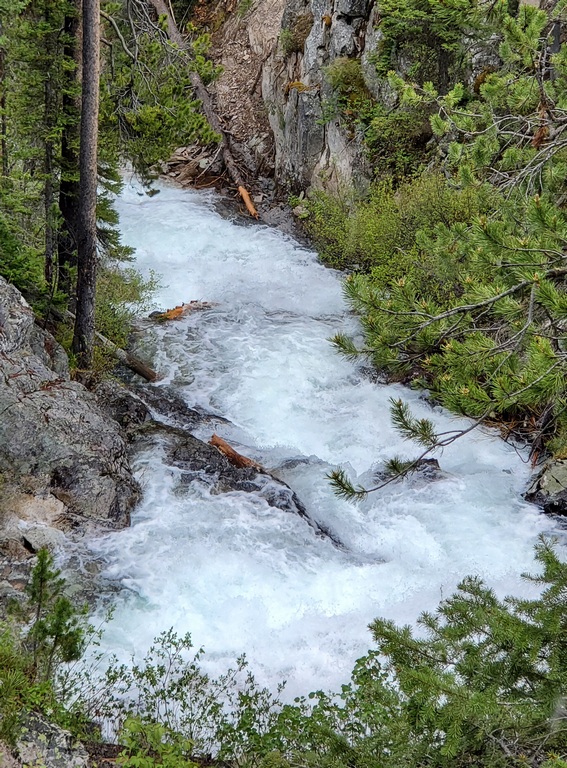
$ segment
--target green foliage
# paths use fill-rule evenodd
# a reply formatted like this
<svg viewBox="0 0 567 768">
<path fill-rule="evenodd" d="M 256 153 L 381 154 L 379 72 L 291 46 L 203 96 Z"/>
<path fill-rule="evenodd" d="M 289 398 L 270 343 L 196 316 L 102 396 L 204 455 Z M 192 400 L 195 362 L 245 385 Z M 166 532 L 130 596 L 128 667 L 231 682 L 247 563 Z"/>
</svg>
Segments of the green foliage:
<svg viewBox="0 0 567 768">
<path fill-rule="evenodd" d="M 205 144 L 213 143 L 218 140 L 201 111 L 199 102 L 194 99 L 191 70 L 197 71 L 205 83 L 211 82 L 221 72 L 207 57 L 211 37 L 205 34 L 196 37 L 191 41 L 189 51 L 183 51 L 146 32 L 138 35 L 132 43 L 136 48 L 138 60 L 135 65 L 116 40 L 112 66 L 104 70 L 101 97 L 100 122 L 104 137 L 108 134 L 114 162 L 120 153 L 126 154 L 139 174 L 147 178 L 149 169 L 157 163 L 167 159 L 174 148 L 195 141 Z M 123 26 L 123 33 L 127 38 L 131 31 L 128 19 L 118 17 L 116 22 Z M 108 34 L 113 34 L 115 28 L 111 27 Z"/>
<path fill-rule="evenodd" d="M 461 189 L 449 184 L 439 174 L 425 174 L 394 189 L 390 180 L 375 184 L 366 199 L 358 200 L 352 194 L 339 198 L 318 192 L 305 202 L 308 213 L 305 225 L 320 250 L 322 258 L 332 266 L 372 272 L 373 285 L 384 287 L 408 274 L 410 270 L 419 273 L 428 290 L 435 290 L 447 294 L 451 289 L 451 281 L 454 271 L 451 263 L 446 260 L 442 270 L 425 249 L 417 249 L 417 233 L 432 230 L 439 221 L 449 224 L 470 221 L 473 215 L 489 210 L 492 192 L 486 187 Z"/>
<path fill-rule="evenodd" d="M 537 198 L 527 201 L 503 202 L 491 218 L 475 216 L 467 227 L 464 223 L 439 224 L 431 230 L 417 229 L 415 236 L 417 252 L 428 255 L 438 281 L 443 273 L 451 280 L 435 290 L 435 283 L 415 266 L 402 278 L 385 280 L 383 272 L 372 271 L 369 276 L 357 275 L 347 279 L 345 290 L 353 306 L 361 313 L 366 337 L 365 351 L 376 365 L 397 377 L 412 375 L 429 388 L 436 399 L 452 411 L 479 419 L 498 416 L 512 422 L 518 421 L 539 440 L 545 438 L 536 429 L 542 413 L 561 413 L 567 396 L 565 388 L 565 353 L 559 339 L 566 307 L 564 252 L 567 234 L 567 221 L 563 213 L 547 200 Z M 549 427 L 548 436 L 564 444 L 563 422 L 559 420 Z"/>
<path fill-rule="evenodd" d="M 313 25 L 313 15 L 310 13 L 304 13 L 296 16 L 290 24 L 282 29 L 279 36 L 279 42 L 283 54 L 286 58 L 290 56 L 294 53 L 303 53 L 305 43 Z"/>
<path fill-rule="evenodd" d="M 123 347 L 127 346 L 128 336 L 135 316 L 149 309 L 151 305 L 151 299 L 158 285 L 158 281 L 153 274 L 147 281 L 135 269 L 122 267 L 113 262 L 102 266 L 97 283 L 96 324 L 100 332 L 119 346 Z"/>
<path fill-rule="evenodd" d="M 31 655 L 35 679 L 41 682 L 47 682 L 51 680 L 57 665 L 79 659 L 82 655 L 85 634 L 80 615 L 63 592 L 65 585 L 59 570 L 53 568 L 53 557 L 47 549 L 40 549 L 26 591 L 28 602 L 25 607 L 31 616 L 31 625 L 24 642 Z"/>
<path fill-rule="evenodd" d="M 80 658 L 84 648 L 86 629 L 83 612 L 77 611 L 63 592 L 65 584 L 58 570 L 53 567 L 53 558 L 46 549 L 40 549 L 26 589 L 26 602 L 14 603 L 11 608 L 11 621 L 0 623 L 0 740 L 12 744 L 17 738 L 22 717 L 28 712 L 35 711 L 47 713 L 51 720 L 67 727 L 79 727 L 80 717 L 70 721 L 61 698 L 56 693 L 55 680 L 61 667 Z"/>
<path fill-rule="evenodd" d="M 38 251 L 23 244 L 16 236 L 13 231 L 8 225 L 4 217 L 0 213 L 0 275 L 13 284 L 28 297 L 40 294 L 46 289 L 43 271 L 43 260 L 41 255 Z"/>
<path fill-rule="evenodd" d="M 426 146 L 432 135 L 430 126 L 428 111 L 421 105 L 388 111 L 378 103 L 365 115 L 361 123 L 366 151 L 377 175 L 391 174 L 395 180 L 402 181 L 423 167 L 431 153 Z"/>
<path fill-rule="evenodd" d="M 457 82 L 441 96 L 431 83 L 411 84 L 390 72 L 390 83 L 398 89 L 402 103 L 426 106 L 439 112 L 432 119 L 432 130 L 444 145 L 447 156 L 445 166 L 460 178 L 462 184 L 469 184 L 478 179 L 487 179 L 499 187 L 518 187 L 528 193 L 560 193 L 565 179 L 566 158 L 563 143 L 557 139 L 562 133 L 565 117 L 566 58 L 563 49 L 549 59 L 551 26 L 549 14 L 530 5 L 521 5 L 516 17 L 504 15 L 501 26 L 503 34 L 499 51 L 503 66 L 497 69 L 488 68 L 477 77 L 472 94 L 462 83 Z M 549 67 L 554 73 L 549 77 Z"/>
<path fill-rule="evenodd" d="M 76 254 L 74 211 L 77 206 L 80 83 L 75 62 L 80 58 L 77 11 L 75 0 L 28 0 L 0 5 L 0 140 L 0 273 L 22 290 L 38 314 L 48 315 L 55 304 L 66 308 L 73 300 Z M 210 36 L 191 33 L 183 49 L 168 40 L 166 17 L 154 24 L 142 3 L 125 4 L 108 1 L 102 2 L 103 47 L 99 123 L 99 180 L 102 188 L 118 191 L 117 167 L 127 158 L 146 180 L 156 173 L 151 167 L 168 157 L 174 148 L 194 140 L 209 144 L 218 140 L 193 96 L 193 72 L 197 72 L 205 83 L 211 82 L 220 71 L 209 58 Z M 117 218 L 108 195 L 102 192 L 97 209 L 99 248 L 105 266 L 99 293 L 102 302 L 96 314 L 100 330 L 122 343 L 127 335 L 126 325 L 133 306 L 149 288 L 130 271 L 120 276 L 115 263 L 126 255 L 116 230 Z M 128 306 L 117 306 L 122 299 Z"/>
<path fill-rule="evenodd" d="M 355 95 L 367 95 L 368 91 L 363 77 L 361 60 L 343 57 L 339 57 L 333 60 L 331 64 L 324 68 L 324 73 L 325 77 L 333 89 L 339 93 L 341 97 L 347 99 Z"/>
<path fill-rule="evenodd" d="M 159 723 L 153 723 L 145 722 L 138 718 L 128 717 L 125 722 L 120 732 L 120 742 L 124 747 L 117 760 L 118 764 L 126 768 L 152 768 L 157 765 L 167 768 L 196 768 L 197 764 L 191 761 L 192 747 L 192 742 L 174 731 L 168 729 Z"/>
<path fill-rule="evenodd" d="M 466 59 L 466 34 L 474 29 L 475 43 L 487 39 L 497 26 L 502 14 L 501 4 L 492 4 L 475 0 L 451 0 L 447 3 L 436 0 L 384 0 L 380 6 L 380 23 L 381 41 L 376 60 L 377 72 L 384 77 L 395 67 L 398 61 L 408 59 L 413 63 L 406 75 L 412 80 L 421 84 L 429 80 L 435 82 L 440 88 L 445 88 L 449 80 L 464 70 Z"/>
</svg>

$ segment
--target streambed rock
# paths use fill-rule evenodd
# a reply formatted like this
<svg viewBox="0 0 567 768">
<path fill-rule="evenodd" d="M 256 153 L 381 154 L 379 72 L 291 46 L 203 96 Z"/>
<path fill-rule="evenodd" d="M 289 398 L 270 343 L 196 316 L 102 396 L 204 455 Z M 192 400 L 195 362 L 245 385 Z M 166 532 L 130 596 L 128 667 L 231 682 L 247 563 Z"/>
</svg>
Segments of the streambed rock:
<svg viewBox="0 0 567 768">
<path fill-rule="evenodd" d="M 0 541 L 13 538 L 15 530 L 31 526 L 67 530 L 90 522 L 118 529 L 128 525 L 131 510 L 140 497 L 139 487 L 131 473 L 124 437 L 118 424 L 108 418 L 98 406 L 93 395 L 80 384 L 70 380 L 65 353 L 50 334 L 34 325 L 33 311 L 15 288 L 0 277 L 0 471 L 3 501 L 0 517 Z M 47 534 L 34 536 L 37 541 L 48 538 Z"/>
<path fill-rule="evenodd" d="M 542 507 L 546 513 L 565 516 L 567 512 L 567 459 L 554 459 L 547 462 L 532 482 L 524 496 L 526 500 Z"/>
</svg>

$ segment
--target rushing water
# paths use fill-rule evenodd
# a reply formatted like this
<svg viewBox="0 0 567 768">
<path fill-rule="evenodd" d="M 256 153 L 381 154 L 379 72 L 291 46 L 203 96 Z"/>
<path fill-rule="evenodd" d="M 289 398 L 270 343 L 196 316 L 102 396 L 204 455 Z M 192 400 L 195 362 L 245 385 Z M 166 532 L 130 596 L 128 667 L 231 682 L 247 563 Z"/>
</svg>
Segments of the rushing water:
<svg viewBox="0 0 567 768">
<path fill-rule="evenodd" d="M 163 628 L 192 633 L 195 644 L 206 647 L 209 670 L 220 673 L 245 651 L 259 680 L 272 685 L 286 677 L 289 695 L 338 685 L 347 679 L 354 660 L 371 646 L 366 624 L 377 614 L 412 623 L 421 610 L 433 608 L 469 572 L 481 575 L 502 594 L 524 590 L 518 575 L 532 565 L 532 547 L 537 534 L 554 526 L 520 497 L 530 471 L 516 451 L 491 433 L 478 429 L 446 450 L 440 458 L 445 477 L 432 483 L 419 478 L 392 484 L 359 505 L 335 498 L 325 474 L 339 464 L 349 468 L 352 477 L 367 482 L 372 468 L 394 453 L 410 456 L 413 449 L 391 429 L 387 400 L 400 396 L 410 401 L 416 415 L 432 417 L 443 430 L 463 423 L 400 387 L 375 384 L 333 351 L 327 339 L 338 331 L 357 333 L 357 327 L 342 298 L 340 275 L 319 265 L 316 255 L 269 228 L 236 226 L 215 213 L 210 195 L 162 187 L 160 194 L 150 199 L 129 183 L 118 203 L 124 242 L 136 248 L 137 267 L 145 274 L 156 270 L 163 286 L 156 293 L 156 304 L 163 308 L 196 299 L 215 303 L 215 307 L 148 330 L 143 349 L 168 384 L 174 384 L 190 406 L 198 405 L 231 421 L 215 429 L 225 438 L 268 468 L 276 468 L 304 502 L 312 517 L 332 530 L 345 544 L 345 552 L 317 536 L 301 518 L 268 506 L 264 499 L 238 492 L 213 496 L 197 482 L 181 495 L 176 488 L 176 473 L 162 464 L 159 453 L 140 455 L 136 468 L 145 493 L 131 528 L 104 538 L 94 545 L 106 563 L 105 576 L 120 586 L 116 614 L 104 641 L 116 651 L 140 653 Z"/>
</svg>

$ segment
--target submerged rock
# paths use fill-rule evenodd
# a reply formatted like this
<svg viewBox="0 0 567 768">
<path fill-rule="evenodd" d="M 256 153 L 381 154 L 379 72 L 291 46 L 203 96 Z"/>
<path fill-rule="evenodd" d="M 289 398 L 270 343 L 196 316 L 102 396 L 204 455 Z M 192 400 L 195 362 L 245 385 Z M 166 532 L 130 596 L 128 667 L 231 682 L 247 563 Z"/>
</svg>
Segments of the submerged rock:
<svg viewBox="0 0 567 768">
<path fill-rule="evenodd" d="M 547 514 L 567 515 L 567 459 L 552 459 L 545 463 L 538 475 L 534 479 L 524 496 L 526 500 L 542 507 Z"/>
</svg>

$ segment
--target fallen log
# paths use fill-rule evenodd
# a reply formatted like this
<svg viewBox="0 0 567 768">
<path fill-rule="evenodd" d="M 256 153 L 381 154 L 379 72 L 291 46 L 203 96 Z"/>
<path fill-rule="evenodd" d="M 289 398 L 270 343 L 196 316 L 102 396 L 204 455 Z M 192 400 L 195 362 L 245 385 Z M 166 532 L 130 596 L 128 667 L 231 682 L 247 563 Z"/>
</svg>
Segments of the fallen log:
<svg viewBox="0 0 567 768">
<path fill-rule="evenodd" d="M 159 321 L 165 321 L 178 319 L 191 312 L 209 309 L 218 305 L 215 303 L 194 300 L 187 303 L 183 303 L 165 311 L 161 312 L 152 312 L 149 317 L 154 320 Z"/>
<path fill-rule="evenodd" d="M 265 469 L 259 464 L 253 460 L 240 454 L 223 439 L 214 433 L 209 441 L 209 444 L 217 448 L 218 451 L 226 457 L 229 462 L 235 466 L 241 468 L 253 468 L 261 472 L 265 472 Z"/>
<path fill-rule="evenodd" d="M 237 187 L 239 193 L 245 204 L 247 209 L 254 218 L 260 218 L 251 200 L 242 176 L 235 161 L 230 148 L 230 141 L 213 107 L 211 97 L 198 73 L 191 70 L 190 75 L 191 83 L 198 98 L 201 102 L 204 113 L 212 129 L 220 135 L 223 161 L 230 177 Z M 187 50 L 186 40 L 179 31 L 168 6 L 164 0 L 149 0 L 159 17 L 166 17 L 167 23 L 168 35 L 171 41 L 183 51 Z"/>
<path fill-rule="evenodd" d="M 102 344 L 107 349 L 122 363 L 149 382 L 153 382 L 157 381 L 162 377 L 155 371 L 137 357 L 119 347 L 113 342 L 98 331 L 95 331 L 95 336 Z M 75 315 L 68 310 L 64 311 L 64 315 L 75 322 Z"/>
</svg>

